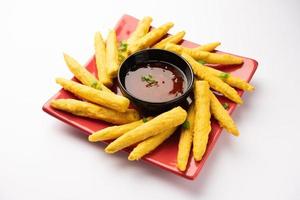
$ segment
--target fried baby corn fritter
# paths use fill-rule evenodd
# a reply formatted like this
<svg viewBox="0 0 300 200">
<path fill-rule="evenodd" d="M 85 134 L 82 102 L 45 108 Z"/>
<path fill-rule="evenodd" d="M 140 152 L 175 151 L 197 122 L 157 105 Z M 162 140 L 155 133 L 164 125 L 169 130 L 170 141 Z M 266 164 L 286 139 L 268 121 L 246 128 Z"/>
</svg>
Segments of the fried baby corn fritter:
<svg viewBox="0 0 300 200">
<path fill-rule="evenodd" d="M 177 166 L 180 171 L 185 171 L 190 153 L 191 148 L 192 146 L 194 125 L 195 111 L 194 104 L 192 104 L 189 108 L 187 116 L 186 123 L 189 124 L 185 127 L 182 127 L 178 146 L 177 161 Z"/>
<path fill-rule="evenodd" d="M 73 114 L 79 116 L 102 120 L 110 123 L 117 124 L 124 124 L 139 120 L 141 118 L 140 117 L 137 111 L 133 109 L 129 109 L 125 112 L 119 112 L 103 107 L 90 103 L 78 100 L 72 99 L 59 99 L 55 100 L 51 100 L 51 106 L 59 110 L 65 111 Z"/>
<path fill-rule="evenodd" d="M 211 42 L 213 43 L 209 43 L 201 45 L 192 49 L 192 50 L 196 51 L 200 50 L 198 51 L 206 51 L 210 52 L 215 50 L 217 46 L 218 47 L 221 43 L 219 42 Z"/>
<path fill-rule="evenodd" d="M 132 161 L 134 160 L 138 160 L 155 149 L 161 144 L 175 132 L 177 127 L 174 127 L 169 129 L 147 139 L 138 144 L 131 152 L 128 157 L 128 160 Z"/>
<path fill-rule="evenodd" d="M 205 66 L 200 63 L 199 62 L 199 66 L 202 66 L 204 70 L 211 74 L 216 76 L 222 78 L 222 80 L 228 84 L 233 87 L 238 88 L 245 91 L 252 91 L 255 89 L 252 85 L 241 79 L 232 75 L 221 71 L 207 66 Z"/>
<path fill-rule="evenodd" d="M 135 42 L 139 39 L 146 35 L 148 32 L 152 21 L 152 17 L 146 16 L 148 17 L 144 17 L 141 21 L 140 20 L 135 30 L 129 37 L 126 42 L 127 42 L 128 45 L 130 45 Z"/>
<path fill-rule="evenodd" d="M 69 69 L 80 82 L 85 85 L 88 86 L 92 87 L 96 89 L 101 90 L 112 93 L 112 91 L 106 87 L 100 82 L 96 79 L 94 75 L 90 73 L 87 69 L 78 63 L 75 59 L 70 56 L 66 54 L 64 54 L 64 59 Z"/>
<path fill-rule="evenodd" d="M 194 125 L 193 146 L 193 151 L 194 159 L 199 162 L 202 158 L 206 150 L 206 146 L 208 141 L 208 137 L 211 130 L 211 124 L 210 120 L 211 116 L 210 109 L 210 92 L 209 85 L 207 81 L 195 81 L 194 90 L 195 112 Z"/>
<path fill-rule="evenodd" d="M 112 80 L 108 74 L 107 70 L 106 61 L 106 50 L 105 43 L 100 32 L 96 32 L 94 38 L 95 57 L 97 70 L 98 74 L 98 78 L 101 83 L 109 87 L 112 86 Z"/>
<path fill-rule="evenodd" d="M 150 120 L 151 119 L 150 117 L 145 120 L 146 119 L 144 119 L 130 123 L 118 126 L 114 126 L 108 127 L 104 129 L 98 131 L 89 136 L 88 139 L 91 142 L 103 141 L 108 140 L 115 139 L 119 137 L 125 133 L 145 123 L 144 121 Z"/>
<path fill-rule="evenodd" d="M 79 97 L 102 106 L 115 110 L 119 112 L 126 112 L 129 106 L 130 101 L 126 98 L 122 96 L 112 93 L 98 90 L 81 84 L 73 81 L 62 78 L 57 78 L 56 81 L 59 84 L 66 90 L 74 94 Z"/>
<path fill-rule="evenodd" d="M 226 54 L 222 54 L 212 53 L 205 51 L 203 51 L 198 49 L 194 50 L 196 49 L 185 48 L 179 45 L 171 44 L 173 43 L 168 43 L 167 45 L 166 43 L 165 49 L 168 50 L 175 52 L 179 54 L 185 53 L 197 60 L 201 60 L 211 64 L 217 64 L 228 65 L 239 64 L 243 63 L 243 59 L 232 55 Z"/>
<path fill-rule="evenodd" d="M 176 44 L 182 40 L 185 34 L 185 31 L 180 31 L 182 32 L 178 32 L 177 34 L 167 37 L 156 44 L 151 48 L 158 48 L 163 49 L 167 43 L 171 43 Z"/>
<path fill-rule="evenodd" d="M 226 109 L 223 106 L 212 92 L 210 90 L 210 94 L 211 106 L 210 105 L 211 112 L 214 117 L 219 123 L 222 127 L 223 127 L 230 133 L 236 136 L 240 135 L 239 134 L 239 132 L 233 120 Z"/>
<path fill-rule="evenodd" d="M 239 104 L 242 104 L 243 102 L 241 98 L 235 89 L 229 86 L 227 83 L 223 82 L 221 78 L 215 76 L 203 69 L 203 67 L 189 55 L 184 53 L 181 55 L 189 62 L 192 67 L 194 74 L 200 79 L 205 80 L 209 83 L 210 87 L 219 92 L 223 94 L 228 98 L 233 101 Z"/>
<path fill-rule="evenodd" d="M 176 107 L 168 111 L 157 116 L 151 120 L 124 134 L 111 143 L 106 147 L 105 152 L 110 153 L 114 153 L 122 149 L 137 143 L 138 142 L 142 141 L 150 137 L 158 134 L 169 129 L 177 126 L 181 124 L 185 121 L 187 114 L 185 110 L 180 107 Z"/>
<path fill-rule="evenodd" d="M 117 74 L 119 67 L 119 56 L 117 42 L 116 34 L 115 30 L 110 30 L 107 38 L 106 45 L 106 64 L 107 72 L 111 79 L 115 78 Z"/>
<path fill-rule="evenodd" d="M 149 32 L 144 36 L 128 46 L 128 50 L 129 54 L 132 54 L 139 50 L 147 48 L 153 45 L 158 41 L 168 32 L 170 28 L 172 28 L 174 24 L 170 22 L 163 25 L 156 29 L 152 30 Z"/>
</svg>

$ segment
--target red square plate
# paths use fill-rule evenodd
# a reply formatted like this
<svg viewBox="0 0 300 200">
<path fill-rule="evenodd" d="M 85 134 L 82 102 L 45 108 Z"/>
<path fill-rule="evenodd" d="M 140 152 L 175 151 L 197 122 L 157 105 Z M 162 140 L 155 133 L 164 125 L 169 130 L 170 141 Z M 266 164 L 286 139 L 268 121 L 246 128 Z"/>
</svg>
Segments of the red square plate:
<svg viewBox="0 0 300 200">
<path fill-rule="evenodd" d="M 186 172 L 179 171 L 176 167 L 176 162 L 178 139 L 178 133 L 171 137 L 150 154 L 144 157 L 143 160 L 153 164 L 161 168 L 188 179 L 195 179 L 199 173 L 212 150 L 222 130 L 218 123 L 214 120 L 212 120 L 212 130 L 210 135 L 206 152 L 203 158 L 200 162 L 195 162 L 192 156 L 190 156 Z M 110 126 L 110 124 L 100 121 L 76 116 L 62 111 L 56 110 L 50 107 L 50 102 L 52 99 L 69 98 L 75 98 L 72 94 L 62 89 L 43 106 L 43 110 L 49 114 L 72 126 L 73 126 L 83 131 L 87 136 L 96 131 L 104 128 Z M 244 63 L 240 66 L 226 66 L 224 70 L 249 82 L 256 70 L 258 64 L 255 60 L 243 57 Z M 125 14 L 119 21 L 115 28 L 117 35 L 119 41 L 126 39 L 134 30 L 138 22 L 136 18 Z M 235 109 L 237 105 L 225 98 L 219 97 L 220 102 L 227 102 L 229 105 L 229 112 L 232 113 Z M 96 71 L 95 61 L 93 57 L 87 65 L 87 69 L 95 75 Z M 188 47 L 194 47 L 198 45 L 188 41 L 183 41 L 181 45 Z M 239 94 L 242 95 L 244 91 L 238 90 Z M 127 152 L 131 149 L 127 149 L 125 151 Z"/>
</svg>

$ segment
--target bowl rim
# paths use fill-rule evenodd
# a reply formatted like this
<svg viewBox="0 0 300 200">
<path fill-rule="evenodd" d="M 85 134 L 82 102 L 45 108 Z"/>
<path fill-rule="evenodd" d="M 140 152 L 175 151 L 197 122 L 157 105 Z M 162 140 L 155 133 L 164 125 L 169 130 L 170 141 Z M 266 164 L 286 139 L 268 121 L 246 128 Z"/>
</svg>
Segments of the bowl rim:
<svg viewBox="0 0 300 200">
<path fill-rule="evenodd" d="M 138 101 L 139 103 L 143 103 L 156 105 L 160 105 L 171 104 L 182 100 L 188 97 L 193 87 L 194 79 L 195 79 L 194 76 L 192 68 L 189 62 L 184 58 L 180 55 L 171 51 L 166 50 L 162 49 L 154 48 L 150 48 L 146 49 L 140 50 L 129 56 L 124 60 L 122 62 L 120 65 L 120 69 L 119 67 L 117 78 L 119 87 L 120 87 L 121 91 L 124 91 L 129 97 L 134 99 L 134 101 Z M 187 87 L 187 88 L 183 94 L 178 97 L 175 98 L 167 101 L 160 102 L 156 102 L 146 101 L 138 98 L 131 93 L 126 89 L 125 85 L 123 85 L 121 81 L 121 77 L 120 72 L 123 65 L 124 67 L 124 63 L 132 57 L 136 56 L 138 54 L 144 53 L 149 51 L 163 51 L 161 52 L 172 54 L 178 57 L 183 60 L 186 64 L 187 67 L 191 74 L 191 81 L 188 81 L 187 76 L 186 79 L 189 84 Z M 182 71 L 186 77 L 186 75 L 186 74 L 182 69 Z M 178 66 L 172 63 L 169 63 L 176 66 L 177 68 Z M 157 61 L 160 61 L 158 58 Z M 164 62 L 166 61 L 161 61 Z"/>
</svg>

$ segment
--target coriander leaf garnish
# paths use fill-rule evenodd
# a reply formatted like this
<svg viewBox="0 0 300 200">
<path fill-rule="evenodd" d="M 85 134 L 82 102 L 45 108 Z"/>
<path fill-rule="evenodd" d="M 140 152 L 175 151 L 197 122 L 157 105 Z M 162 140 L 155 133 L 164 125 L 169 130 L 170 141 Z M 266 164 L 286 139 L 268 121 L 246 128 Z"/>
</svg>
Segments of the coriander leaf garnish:
<svg viewBox="0 0 300 200">
<path fill-rule="evenodd" d="M 224 72 L 220 74 L 219 77 L 223 79 L 227 79 L 229 76 L 229 74 Z"/>
<path fill-rule="evenodd" d="M 155 85 L 159 82 L 158 81 L 157 82 L 151 74 L 147 74 L 149 75 L 145 75 L 141 77 L 141 79 L 143 82 L 147 82 L 149 86 Z"/>
<path fill-rule="evenodd" d="M 190 128 L 190 124 L 189 121 L 186 120 L 182 125 L 183 128 L 185 129 L 189 129 Z"/>
<path fill-rule="evenodd" d="M 122 54 L 119 53 L 118 58 L 121 63 L 125 58 Z"/>
<path fill-rule="evenodd" d="M 123 52 L 127 50 L 128 44 L 126 42 L 122 41 L 121 40 L 120 45 L 118 49 Z"/>
<path fill-rule="evenodd" d="M 98 83 L 96 81 L 92 83 L 91 86 L 93 88 L 97 89 L 98 85 Z"/>
<path fill-rule="evenodd" d="M 198 60 L 197 62 L 203 65 L 207 63 L 206 62 L 202 60 Z"/>
<path fill-rule="evenodd" d="M 224 103 L 222 104 L 224 108 L 225 109 L 227 110 L 229 107 L 228 103 Z"/>
<path fill-rule="evenodd" d="M 96 88 L 97 87 L 97 83 L 95 82 L 93 82 L 91 86 L 92 88 Z"/>
<path fill-rule="evenodd" d="M 143 117 L 143 121 L 144 123 L 148 122 L 148 119 L 145 117 Z"/>
<path fill-rule="evenodd" d="M 96 81 L 94 81 L 90 86 L 90 87 L 100 90 L 102 90 L 102 88 L 100 84 Z"/>
</svg>

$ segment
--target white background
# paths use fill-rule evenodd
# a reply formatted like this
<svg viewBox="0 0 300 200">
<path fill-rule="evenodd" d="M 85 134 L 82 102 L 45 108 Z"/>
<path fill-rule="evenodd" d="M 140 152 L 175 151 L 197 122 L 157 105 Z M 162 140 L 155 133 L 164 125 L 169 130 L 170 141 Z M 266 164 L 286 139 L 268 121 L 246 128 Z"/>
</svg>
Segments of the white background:
<svg viewBox="0 0 300 200">
<path fill-rule="evenodd" d="M 0 119 L 0 200 L 37 199 L 166 199 L 170 200 L 181 199 L 290 199 L 300 199 L 300 158 L 299 103 L 300 55 L 299 51 L 300 39 L 300 1 L 295 0 L 277 1 L 256 0 L 240 1 L 218 1 L 214 0 L 202 1 L 105 1 L 84 1 L 80 3 L 73 1 L 1 1 L 0 0 Z M 62 53 L 67 52 L 84 64 L 93 55 L 93 36 L 95 31 L 106 33 L 109 28 L 113 28 L 121 16 L 126 13 L 140 18 L 150 14 L 154 19 L 153 25 L 157 26 L 167 21 L 172 21 L 176 23 L 171 33 L 181 30 L 187 30 L 186 39 L 200 43 L 215 41 L 222 41 L 222 46 L 218 49 L 257 59 L 260 64 L 252 82 L 257 88 L 255 92 L 244 96 L 245 104 L 236 110 L 234 118 L 241 132 L 240 138 L 235 138 L 224 131 L 201 173 L 195 181 L 186 180 L 142 162 L 129 162 L 124 154 L 106 155 L 103 151 L 103 145 L 90 144 L 80 132 L 42 112 L 42 104 L 59 89 L 53 79 L 59 75 L 70 79 L 71 75 L 63 61 Z"/>
</svg>

